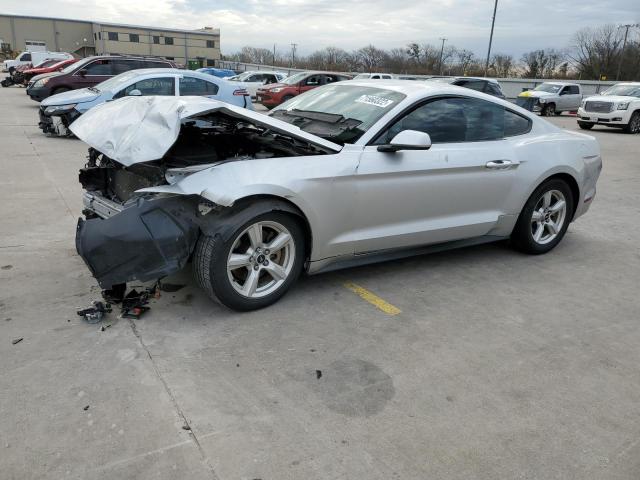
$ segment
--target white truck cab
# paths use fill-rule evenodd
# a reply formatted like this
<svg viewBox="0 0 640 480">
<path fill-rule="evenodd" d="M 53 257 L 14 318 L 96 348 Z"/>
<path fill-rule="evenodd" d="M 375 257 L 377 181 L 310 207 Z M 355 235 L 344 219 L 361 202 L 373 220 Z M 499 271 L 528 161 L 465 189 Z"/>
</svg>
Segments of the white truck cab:
<svg viewBox="0 0 640 480">
<path fill-rule="evenodd" d="M 545 82 L 537 86 L 532 90 L 528 90 L 519 94 L 516 100 L 516 104 L 528 110 L 539 113 L 544 116 L 549 116 L 558 115 L 564 111 L 577 111 L 583 98 L 581 85 L 576 83 L 560 82 L 552 81 L 550 82 Z"/>
<path fill-rule="evenodd" d="M 36 66 L 46 60 L 55 59 L 64 60 L 74 58 L 71 54 L 64 52 L 34 51 L 23 51 L 14 60 L 5 60 L 3 63 L 3 71 L 8 71 L 11 73 L 17 67 L 21 65 L 30 64 Z"/>
<path fill-rule="evenodd" d="M 640 133 L 640 82 L 626 82 L 614 85 L 599 95 L 589 97 L 583 100 L 579 109 L 577 122 L 580 128 L 588 130 L 597 125 L 621 128 L 629 133 Z"/>
</svg>

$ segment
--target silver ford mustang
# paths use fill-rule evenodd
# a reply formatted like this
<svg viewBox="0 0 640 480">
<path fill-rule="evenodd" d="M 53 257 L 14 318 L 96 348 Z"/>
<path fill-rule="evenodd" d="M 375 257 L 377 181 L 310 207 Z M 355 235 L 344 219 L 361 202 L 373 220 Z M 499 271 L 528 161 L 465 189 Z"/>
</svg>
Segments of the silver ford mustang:
<svg viewBox="0 0 640 480">
<path fill-rule="evenodd" d="M 401 81 L 346 81 L 318 88 L 292 99 L 266 115 L 204 98 L 142 97 L 121 99 L 92 109 L 72 124 L 71 131 L 90 146 L 87 165 L 79 172 L 84 191 L 85 218 L 78 221 L 76 248 L 104 289 L 134 280 L 146 281 L 169 275 L 192 261 L 198 283 L 213 298 L 236 310 L 250 310 L 268 306 L 282 297 L 303 271 L 311 273 L 508 238 L 516 249 L 533 254 L 547 253 L 561 241 L 571 221 L 585 213 L 594 197 L 601 166 L 600 148 L 593 137 L 560 129 L 511 103 L 471 90 L 444 84 Z"/>
</svg>

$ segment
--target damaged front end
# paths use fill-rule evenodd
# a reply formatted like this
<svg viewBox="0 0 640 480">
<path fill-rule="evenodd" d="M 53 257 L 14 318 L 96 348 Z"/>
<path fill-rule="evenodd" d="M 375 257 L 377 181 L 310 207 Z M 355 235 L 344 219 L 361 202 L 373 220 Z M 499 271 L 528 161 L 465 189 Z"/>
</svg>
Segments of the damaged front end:
<svg viewBox="0 0 640 480">
<path fill-rule="evenodd" d="M 172 274 L 185 267 L 191 256 L 201 231 L 211 235 L 224 230 L 226 214 L 233 210 L 232 205 L 221 206 L 203 198 L 200 193 L 180 188 L 182 182 L 191 176 L 211 170 L 224 163 L 290 156 L 327 154 L 326 149 L 219 111 L 214 111 L 183 118 L 178 125 L 177 138 L 160 159 L 148 161 L 117 161 L 94 148 L 90 148 L 87 165 L 79 171 L 79 180 L 83 187 L 84 219 L 79 219 L 76 234 L 76 249 L 102 287 L 108 289 L 115 285 L 132 281 L 150 281 Z M 127 155 L 132 156 L 133 146 L 127 146 Z M 162 190 L 173 190 L 179 193 L 166 193 Z"/>
<path fill-rule="evenodd" d="M 39 120 L 38 127 L 46 134 L 61 136 L 66 137 L 72 136 L 72 132 L 69 130 L 69 126 L 82 114 L 75 109 L 75 105 L 65 105 L 61 106 L 40 106 L 39 111 Z"/>
</svg>

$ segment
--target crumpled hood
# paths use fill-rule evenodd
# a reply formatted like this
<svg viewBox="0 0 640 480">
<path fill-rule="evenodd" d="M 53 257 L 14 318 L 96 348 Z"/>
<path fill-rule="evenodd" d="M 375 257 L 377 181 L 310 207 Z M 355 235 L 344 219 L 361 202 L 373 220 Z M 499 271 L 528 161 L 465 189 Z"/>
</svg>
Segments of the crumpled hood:
<svg viewBox="0 0 640 480">
<path fill-rule="evenodd" d="M 148 97 L 126 97 L 94 107 L 74 121 L 69 128 L 73 134 L 93 148 L 125 166 L 160 159 L 177 140 L 183 119 L 211 112 L 219 112 L 260 125 L 336 152 L 340 151 L 342 147 L 312 134 L 307 133 L 295 126 L 269 116 L 205 97 L 178 97 L 150 96 Z"/>
<path fill-rule="evenodd" d="M 528 90 L 519 94 L 518 97 L 523 98 L 531 97 L 536 98 L 540 98 L 549 97 L 557 95 L 553 93 L 541 91 Z"/>
<path fill-rule="evenodd" d="M 53 95 L 42 101 L 41 106 L 63 105 L 72 104 L 94 101 L 100 94 L 86 88 L 73 90 Z"/>
</svg>

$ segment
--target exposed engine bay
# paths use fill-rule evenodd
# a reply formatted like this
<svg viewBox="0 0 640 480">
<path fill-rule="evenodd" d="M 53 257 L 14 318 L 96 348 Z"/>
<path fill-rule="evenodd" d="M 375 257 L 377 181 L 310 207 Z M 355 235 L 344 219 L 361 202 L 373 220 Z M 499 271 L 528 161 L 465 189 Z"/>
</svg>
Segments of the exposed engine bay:
<svg viewBox="0 0 640 480">
<path fill-rule="evenodd" d="M 247 121 L 240 121 L 236 118 L 220 112 L 214 112 L 183 119 L 177 140 L 160 160 L 139 163 L 126 167 L 94 149 L 90 147 L 87 165 L 80 171 L 79 180 L 85 190 L 98 193 L 108 200 L 122 204 L 131 199 L 135 191 L 143 188 L 173 183 L 187 175 L 225 162 L 255 160 L 269 158 L 315 155 L 331 153 L 321 147 Z"/>
</svg>

